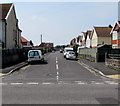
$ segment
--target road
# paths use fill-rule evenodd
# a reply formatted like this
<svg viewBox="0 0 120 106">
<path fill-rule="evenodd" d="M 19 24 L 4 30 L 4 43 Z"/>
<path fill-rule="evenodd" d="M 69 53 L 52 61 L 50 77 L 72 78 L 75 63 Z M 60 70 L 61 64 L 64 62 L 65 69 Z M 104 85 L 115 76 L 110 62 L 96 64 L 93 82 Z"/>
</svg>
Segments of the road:
<svg viewBox="0 0 120 106">
<path fill-rule="evenodd" d="M 67 60 L 64 58 L 62 53 L 56 52 L 54 53 L 46 54 L 45 59 L 48 63 L 40 64 L 31 64 L 20 69 L 19 71 L 15 72 L 8 76 L 6 76 L 2 79 L 2 83 L 0 83 L 2 86 L 2 103 L 5 104 L 118 104 L 118 81 L 113 79 L 104 78 L 101 76 L 89 71 L 79 64 L 79 62 L 74 60 Z"/>
</svg>

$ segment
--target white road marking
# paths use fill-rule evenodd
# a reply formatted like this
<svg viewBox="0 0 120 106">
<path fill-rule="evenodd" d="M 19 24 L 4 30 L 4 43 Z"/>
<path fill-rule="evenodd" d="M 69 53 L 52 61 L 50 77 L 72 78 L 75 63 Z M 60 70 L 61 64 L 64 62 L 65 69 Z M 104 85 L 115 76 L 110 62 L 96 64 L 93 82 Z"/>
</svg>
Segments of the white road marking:
<svg viewBox="0 0 120 106">
<path fill-rule="evenodd" d="M 58 70 L 59 69 L 58 64 L 58 58 L 56 56 L 56 70 Z M 59 72 L 57 72 L 56 79 L 58 83 L 59 80 Z"/>
<path fill-rule="evenodd" d="M 56 58 L 56 62 L 58 60 L 57 56 Z"/>
<path fill-rule="evenodd" d="M 57 71 L 59 68 L 57 63 L 56 66 Z"/>
<path fill-rule="evenodd" d="M 38 85 L 40 83 L 34 82 L 30 82 L 26 84 L 33 85 Z"/>
<path fill-rule="evenodd" d="M 115 83 L 108 83 L 111 84 L 119 84 L 117 83 L 113 82 Z"/>
<path fill-rule="evenodd" d="M 104 81 L 105 83 L 110 84 L 119 84 L 113 81 Z"/>
<path fill-rule="evenodd" d="M 7 85 L 7 83 L 0 83 L 0 85 Z"/>
<path fill-rule="evenodd" d="M 79 83 L 76 84 L 86 84 L 81 82 Z"/>
<path fill-rule="evenodd" d="M 83 81 L 74 81 L 76 83 L 81 82 Z"/>
<path fill-rule="evenodd" d="M 58 82 L 62 82 L 64 81 L 60 81 Z"/>
<path fill-rule="evenodd" d="M 24 83 L 11 83 L 11 85 L 22 85 Z"/>
<path fill-rule="evenodd" d="M 108 84 L 119 84 L 117 82 L 111 81 L 104 81 Z"/>
<path fill-rule="evenodd" d="M 56 84 L 54 83 L 50 83 L 52 82 L 45 83 L 45 82 L 41 84 L 45 85 Z"/>
<path fill-rule="evenodd" d="M 94 84 L 105 84 L 103 83 L 97 83 L 97 82 Z"/>
<path fill-rule="evenodd" d="M 15 86 L 19 85 L 17 86 L 22 85 L 39 85 L 40 84 L 45 85 L 58 84 L 74 84 L 82 85 L 86 84 L 84 85 L 90 84 L 94 84 L 98 85 L 102 84 L 106 84 L 106 83 L 110 85 L 118 85 L 118 82 L 112 81 L 105 81 L 101 82 L 93 81 L 88 82 L 86 81 L 74 81 L 74 83 L 63 81 L 59 81 L 59 76 L 57 75 L 56 77 L 57 83 L 51 82 L 28 82 L 24 83 L 20 82 L 6 83 L 8 82 L 2 83 L 1 81 L 0 85 L 10 85 L 8 84 L 13 85 L 17 85 Z M 59 72 L 56 73 L 59 74 Z"/>
<path fill-rule="evenodd" d="M 59 81 L 59 76 L 56 76 L 57 82 Z"/>
<path fill-rule="evenodd" d="M 58 63 L 57 59 L 56 61 L 56 65 Z"/>
</svg>

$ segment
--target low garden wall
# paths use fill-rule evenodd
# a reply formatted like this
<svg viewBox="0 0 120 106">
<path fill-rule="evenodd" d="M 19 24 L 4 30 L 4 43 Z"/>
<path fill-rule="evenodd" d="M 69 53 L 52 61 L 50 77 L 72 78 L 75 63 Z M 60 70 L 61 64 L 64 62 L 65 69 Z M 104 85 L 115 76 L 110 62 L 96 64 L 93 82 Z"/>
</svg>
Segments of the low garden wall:
<svg viewBox="0 0 120 106">
<path fill-rule="evenodd" d="M 98 48 L 83 48 L 85 49 L 80 49 L 78 55 L 78 57 L 86 59 L 94 62 L 99 60 L 96 58 L 98 58 L 97 49 Z"/>
<path fill-rule="evenodd" d="M 110 47 L 106 45 L 105 46 L 94 48 L 88 48 L 80 49 L 78 55 L 80 58 L 84 58 L 90 60 L 90 61 L 101 62 L 105 62 L 106 57 L 107 55 L 112 53 L 113 54 L 120 54 L 120 49 L 113 49 Z"/>
<path fill-rule="evenodd" d="M 78 57 L 86 59 L 92 61 L 96 61 L 96 55 L 97 49 L 95 48 L 90 48 L 88 49 L 80 49 L 79 54 L 78 52 Z"/>
</svg>

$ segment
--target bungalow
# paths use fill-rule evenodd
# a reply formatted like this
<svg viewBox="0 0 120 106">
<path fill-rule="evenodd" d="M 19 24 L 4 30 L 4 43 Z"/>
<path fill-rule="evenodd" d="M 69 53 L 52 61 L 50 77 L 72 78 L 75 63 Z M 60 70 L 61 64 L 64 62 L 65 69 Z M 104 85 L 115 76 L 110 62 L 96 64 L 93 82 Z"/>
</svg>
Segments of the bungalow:
<svg viewBox="0 0 120 106">
<path fill-rule="evenodd" d="M 21 39 L 22 47 L 31 47 L 30 42 L 31 41 L 29 41 L 25 38 L 22 36 L 21 35 Z"/>
<path fill-rule="evenodd" d="M 120 48 L 120 21 L 117 21 L 111 31 L 112 39 L 112 48 Z"/>
<path fill-rule="evenodd" d="M 17 19 L 14 5 L 11 3 L 7 3 L 9 4 L 0 4 L 0 8 L 2 8 L 1 11 L 2 9 L 0 16 L 0 40 L 2 44 L 2 47 L 5 48 L 9 49 L 16 48 L 21 48 L 21 38 L 20 40 L 21 32 L 22 32 L 19 28 L 18 23 L 18 19 Z"/>
<path fill-rule="evenodd" d="M 91 41 L 92 39 L 91 44 L 92 44 L 91 47 L 96 47 L 100 45 L 106 45 L 104 44 L 109 45 L 111 45 L 111 37 L 110 33 L 112 29 L 111 27 L 96 27 L 94 26 L 92 31 L 91 34 Z"/>
</svg>

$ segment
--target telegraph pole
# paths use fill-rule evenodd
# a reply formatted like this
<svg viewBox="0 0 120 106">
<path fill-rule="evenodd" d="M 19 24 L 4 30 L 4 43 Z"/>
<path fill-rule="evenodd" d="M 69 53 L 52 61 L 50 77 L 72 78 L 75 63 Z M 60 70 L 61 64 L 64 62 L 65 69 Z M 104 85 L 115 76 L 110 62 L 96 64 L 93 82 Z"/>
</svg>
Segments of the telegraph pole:
<svg viewBox="0 0 120 106">
<path fill-rule="evenodd" d="M 41 45 L 42 43 L 42 33 L 41 35 Z"/>
</svg>

